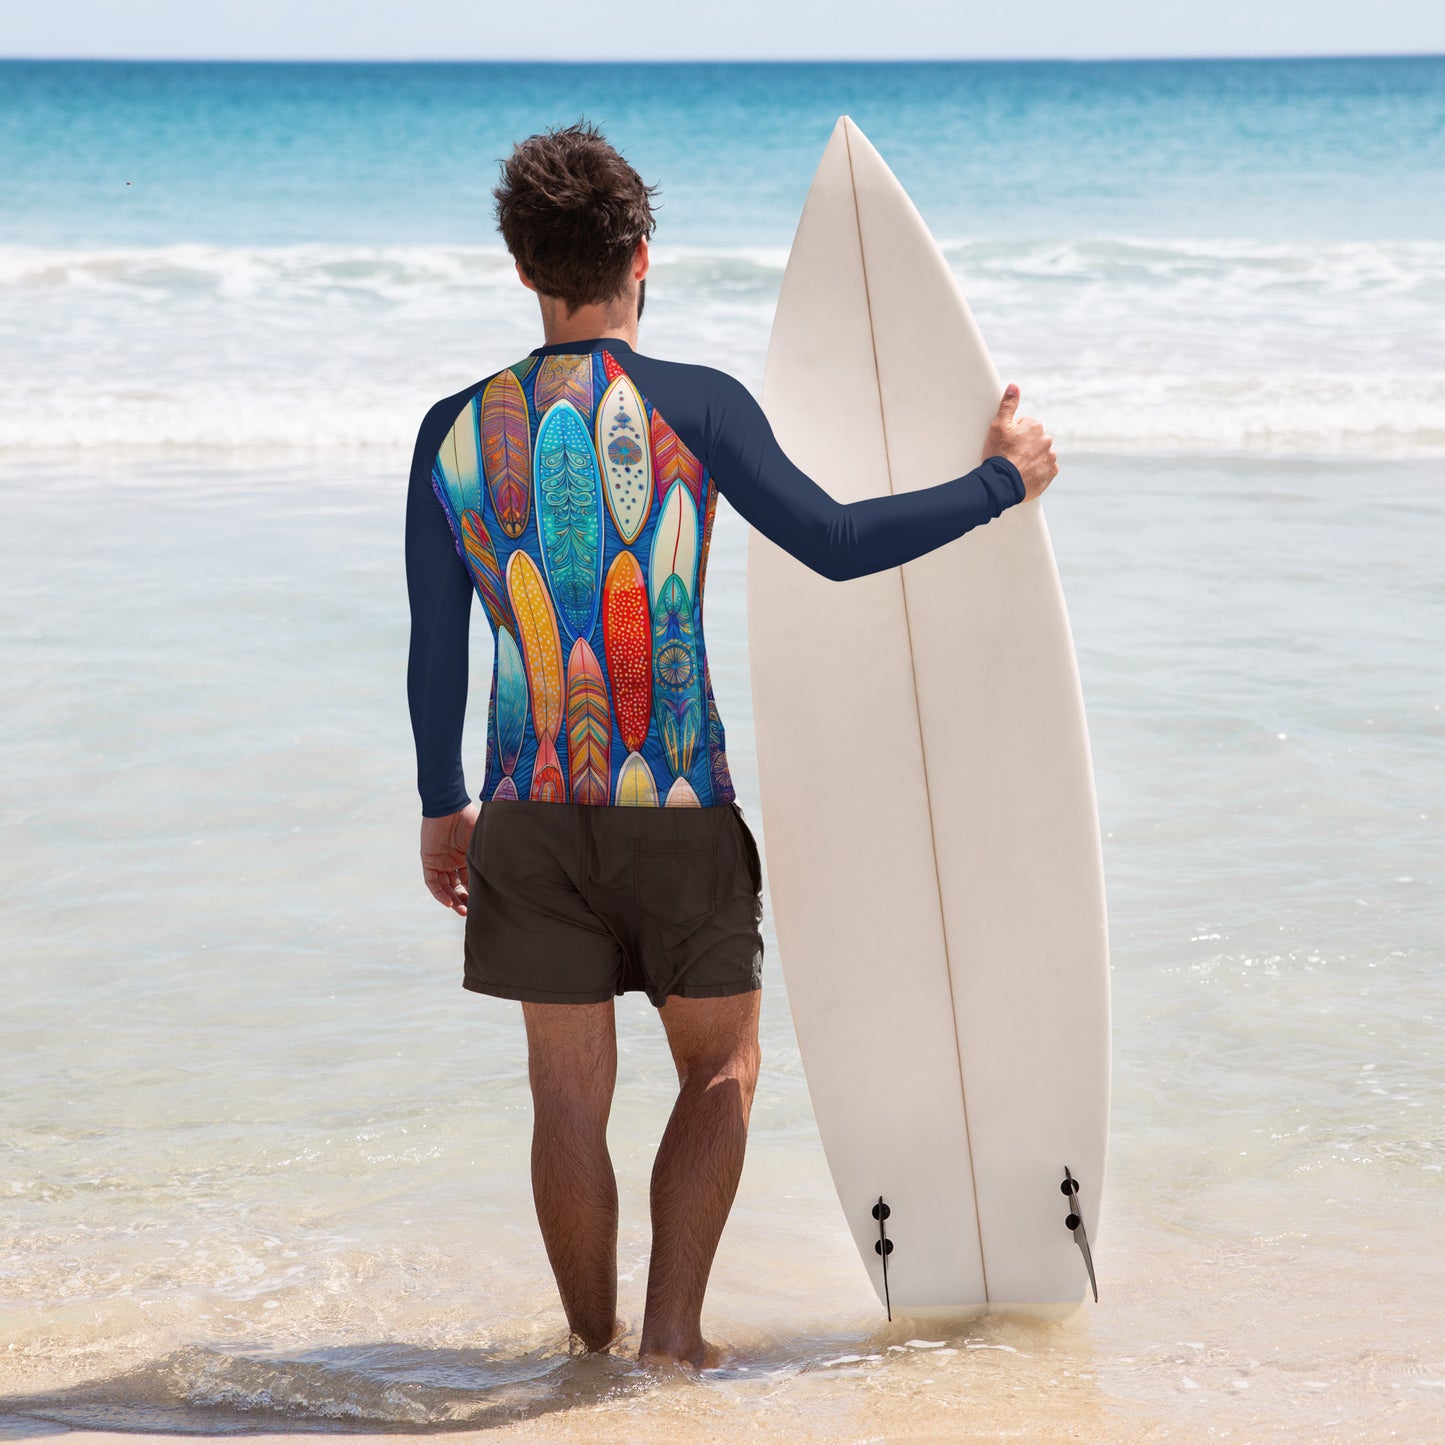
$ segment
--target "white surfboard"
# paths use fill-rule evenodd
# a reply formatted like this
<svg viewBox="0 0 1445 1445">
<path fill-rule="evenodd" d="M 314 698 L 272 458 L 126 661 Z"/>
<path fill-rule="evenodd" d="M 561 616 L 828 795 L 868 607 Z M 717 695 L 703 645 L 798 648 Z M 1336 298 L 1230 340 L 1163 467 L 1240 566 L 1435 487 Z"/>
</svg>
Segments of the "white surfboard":
<svg viewBox="0 0 1445 1445">
<path fill-rule="evenodd" d="M 749 641 L 765 852 L 780 959 L 818 1126 L 843 1209 L 880 1299 L 895 1313 L 925 1315 L 1003 1305 L 1058 1316 L 1091 1293 L 1086 1255 L 1105 1289 L 1108 1261 L 1095 1249 L 1105 1161 L 1110 1081 L 1110 1003 L 1104 881 L 1090 748 L 1071 632 L 1040 497 L 899 568 L 838 584 L 812 572 L 754 529 L 748 560 Z M 809 192 L 785 272 L 768 353 L 762 402 L 784 451 L 840 501 L 933 486 L 973 468 L 1004 389 L 957 283 L 909 197 L 855 123 L 840 117 Z"/>
</svg>

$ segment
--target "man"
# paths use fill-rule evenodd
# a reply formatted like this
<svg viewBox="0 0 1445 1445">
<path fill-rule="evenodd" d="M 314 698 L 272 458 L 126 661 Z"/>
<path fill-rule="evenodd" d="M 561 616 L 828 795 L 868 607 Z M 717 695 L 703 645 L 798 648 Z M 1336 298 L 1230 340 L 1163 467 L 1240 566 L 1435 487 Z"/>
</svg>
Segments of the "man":
<svg viewBox="0 0 1445 1445">
<path fill-rule="evenodd" d="M 740 1177 L 759 1062 L 762 882 L 758 851 L 732 787 L 703 638 L 703 587 L 717 497 L 812 568 L 838 581 L 897 566 L 1040 494 L 1058 472 L 1051 441 L 1037 421 L 1016 417 L 1018 388 L 1007 388 L 977 469 L 934 487 L 840 505 L 787 459 L 751 393 L 722 370 L 650 358 L 636 349 L 654 221 L 649 188 L 595 129 L 581 121 L 518 144 L 495 191 L 499 225 L 522 283 L 538 295 L 545 340 L 526 357 L 432 407 L 418 435 L 408 492 L 406 558 L 412 625 L 407 688 L 417 750 L 423 874 L 433 897 L 466 918 L 464 988 L 522 1003 L 533 1101 L 532 1182 L 540 1229 L 571 1330 L 588 1350 L 606 1352 L 627 1329 L 616 1316 L 617 1188 L 605 1137 L 616 1072 L 615 995 L 642 989 L 660 1012 L 681 1084 L 651 1175 L 652 1246 L 638 1361 L 710 1368 L 721 1357 L 699 1326 L 708 1274 Z M 460 748 L 468 680 L 468 630 L 473 594 L 480 596 L 495 638 L 485 782 L 479 807 L 464 784 Z"/>
</svg>

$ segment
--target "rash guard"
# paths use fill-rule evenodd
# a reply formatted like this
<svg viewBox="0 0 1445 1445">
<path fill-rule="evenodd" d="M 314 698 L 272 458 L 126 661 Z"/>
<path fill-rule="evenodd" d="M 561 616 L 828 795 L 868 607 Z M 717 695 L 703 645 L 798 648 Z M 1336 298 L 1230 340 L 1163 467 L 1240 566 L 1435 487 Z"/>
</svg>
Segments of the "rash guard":
<svg viewBox="0 0 1445 1445">
<path fill-rule="evenodd" d="M 472 598 L 479 596 L 495 642 L 482 799 L 644 806 L 723 806 L 734 801 L 722 722 L 713 696 L 703 629 L 704 581 L 718 495 L 724 495 L 744 519 L 811 569 L 838 582 L 902 565 L 989 521 L 1026 496 L 1020 473 L 1009 459 L 995 455 L 962 476 L 928 488 L 840 503 L 789 460 L 752 393 L 726 371 L 643 356 L 622 338 L 604 337 L 550 344 L 430 408 L 416 438 L 406 509 L 405 559 L 411 622 L 407 682 L 423 816 L 444 817 L 469 806 L 461 758 Z"/>
</svg>

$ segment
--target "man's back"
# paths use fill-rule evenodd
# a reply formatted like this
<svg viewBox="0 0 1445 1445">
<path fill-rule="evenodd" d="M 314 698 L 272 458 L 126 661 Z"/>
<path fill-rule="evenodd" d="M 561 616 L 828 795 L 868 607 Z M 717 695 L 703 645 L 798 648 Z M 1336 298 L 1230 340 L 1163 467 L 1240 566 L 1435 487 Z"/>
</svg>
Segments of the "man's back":
<svg viewBox="0 0 1445 1445">
<path fill-rule="evenodd" d="M 645 357 L 617 336 L 548 345 L 431 409 L 418 437 L 408 506 L 407 558 L 413 620 L 409 690 L 424 816 L 441 817 L 468 805 L 459 761 L 471 592 L 480 595 L 495 638 L 483 798 L 637 806 L 722 806 L 734 801 L 723 728 L 711 687 L 703 626 L 703 588 L 719 491 L 754 525 L 813 569 L 839 580 L 899 565 L 990 519 L 1024 496 L 1018 469 L 1002 456 L 937 487 L 841 505 L 785 458 L 756 402 L 741 384 L 721 370 Z"/>
<path fill-rule="evenodd" d="M 472 389 L 439 444 L 429 475 L 458 552 L 482 601 L 495 638 L 484 799 L 639 805 L 724 805 L 734 800 L 722 728 L 708 674 L 701 599 L 718 492 L 705 467 L 629 374 L 630 347 L 609 337 L 589 351 L 569 342 L 541 348 Z"/>
</svg>

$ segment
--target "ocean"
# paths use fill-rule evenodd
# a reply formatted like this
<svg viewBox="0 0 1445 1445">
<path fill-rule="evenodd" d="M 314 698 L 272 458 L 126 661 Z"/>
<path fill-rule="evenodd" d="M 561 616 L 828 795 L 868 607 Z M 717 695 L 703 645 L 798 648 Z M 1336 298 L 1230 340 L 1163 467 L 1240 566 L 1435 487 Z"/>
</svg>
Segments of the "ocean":
<svg viewBox="0 0 1445 1445">
<path fill-rule="evenodd" d="M 0 829 L 0 1433 L 486 1431 L 492 1440 L 967 1440 L 1429 1442 L 1445 1437 L 1445 837 L 1445 490 L 1445 57 L 1068 63 L 313 65 L 0 63 L 0 674 L 5 678 Z M 639 351 L 724 367 L 757 391 L 791 234 L 823 145 L 846 112 L 881 150 L 945 249 L 1001 370 L 1055 438 L 1061 473 L 1044 498 L 1089 709 L 1108 887 L 1114 1023 L 1112 1131 L 1092 1299 L 1061 1324 L 988 1314 L 944 1328 L 883 1316 L 842 1221 L 808 1101 L 768 902 L 761 1076 L 741 1186 L 712 1274 L 703 1331 L 735 1352 L 724 1370 L 671 1379 L 618 1358 L 575 1358 L 530 1205 L 530 1111 L 520 1007 L 461 989 L 461 926 L 422 886 L 405 677 L 407 618 L 401 547 L 406 463 L 425 407 L 542 343 L 538 312 L 495 234 L 489 190 L 516 139 L 585 116 L 661 191 Z M 676 1081 L 651 1005 L 618 999 L 619 1083 L 609 1134 L 621 1193 L 620 1302 L 634 1356 L 646 1277 L 648 1174 Z M 722 501 L 709 566 L 709 657 L 738 797 L 763 848 L 745 643 L 745 523 Z M 481 783 L 490 636 L 474 621 L 467 781 Z"/>
</svg>

